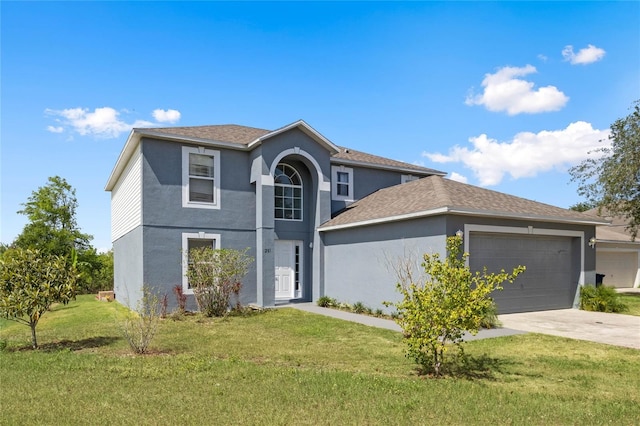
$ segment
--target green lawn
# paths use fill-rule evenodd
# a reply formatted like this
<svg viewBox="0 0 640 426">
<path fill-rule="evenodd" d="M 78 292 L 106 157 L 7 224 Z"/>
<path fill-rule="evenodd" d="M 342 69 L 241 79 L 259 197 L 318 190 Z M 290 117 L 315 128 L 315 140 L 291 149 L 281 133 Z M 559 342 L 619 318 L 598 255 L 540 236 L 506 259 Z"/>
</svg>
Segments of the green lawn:
<svg viewBox="0 0 640 426">
<path fill-rule="evenodd" d="M 635 315 L 636 316 L 640 316 L 640 293 L 620 293 L 620 301 L 627 305 L 629 309 L 625 314 Z"/>
<path fill-rule="evenodd" d="M 404 358 L 401 334 L 288 309 L 279 309 L 252 316 L 213 320 L 192 316 L 180 321 L 164 319 L 150 355 L 132 356 L 115 323 L 117 304 L 96 301 L 92 296 L 79 296 L 78 301 L 46 313 L 38 327 L 41 350 L 28 350 L 30 336 L 28 327 L 0 320 L 0 338 L 9 345 L 0 354 L 0 424 L 301 424 L 402 424 L 637 424 L 640 414 L 640 351 L 535 334 L 531 334 L 469 342 L 465 347 L 472 363 L 455 378 L 432 379 L 417 377 L 412 363 Z"/>
</svg>

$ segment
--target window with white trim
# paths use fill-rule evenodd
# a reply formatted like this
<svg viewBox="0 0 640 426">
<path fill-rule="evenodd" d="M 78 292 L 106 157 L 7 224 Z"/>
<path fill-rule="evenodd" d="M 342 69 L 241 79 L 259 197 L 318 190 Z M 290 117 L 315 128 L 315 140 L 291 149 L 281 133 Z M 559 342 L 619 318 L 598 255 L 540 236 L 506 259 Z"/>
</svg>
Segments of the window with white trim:
<svg viewBox="0 0 640 426">
<path fill-rule="evenodd" d="M 220 204 L 219 196 L 220 174 L 220 152 L 216 150 L 212 150 L 201 147 L 194 147 L 182 146 L 182 177 L 183 207 L 200 208 L 207 208 L 220 209 Z"/>
<path fill-rule="evenodd" d="M 353 175 L 353 169 L 343 166 L 332 166 L 332 199 L 335 200 L 354 201 Z"/>
<path fill-rule="evenodd" d="M 401 177 L 401 182 L 402 184 L 417 180 L 419 179 L 419 176 L 417 176 L 409 174 L 407 175 L 403 174 Z"/>
<path fill-rule="evenodd" d="M 193 290 L 190 285 L 187 275 L 188 268 L 191 263 L 191 260 L 189 254 L 191 250 L 205 247 L 209 247 L 213 249 L 216 249 L 220 247 L 220 234 L 213 234 L 202 232 L 196 233 L 182 233 L 182 285 L 184 294 L 193 294 Z"/>
<path fill-rule="evenodd" d="M 275 219 L 290 220 L 302 220 L 303 190 L 302 179 L 296 169 L 285 163 L 279 163 L 276 168 L 274 174 L 274 202 L 275 206 L 274 215 Z"/>
</svg>

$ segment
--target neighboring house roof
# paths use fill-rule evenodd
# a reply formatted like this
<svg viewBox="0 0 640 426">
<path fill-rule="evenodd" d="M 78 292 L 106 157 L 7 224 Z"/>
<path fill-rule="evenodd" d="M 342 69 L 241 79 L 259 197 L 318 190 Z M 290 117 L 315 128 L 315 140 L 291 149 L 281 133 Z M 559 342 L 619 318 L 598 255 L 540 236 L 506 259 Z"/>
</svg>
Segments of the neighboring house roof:
<svg viewBox="0 0 640 426">
<path fill-rule="evenodd" d="M 585 214 L 589 214 L 593 216 L 599 216 L 607 219 L 612 223 L 596 227 L 596 239 L 601 242 L 632 243 L 640 245 L 640 241 L 634 241 L 632 238 L 631 233 L 626 229 L 629 224 L 629 220 L 619 216 L 611 216 L 605 211 L 601 211 L 597 208 L 586 211 Z"/>
<path fill-rule="evenodd" d="M 136 128 L 132 130 L 119 157 L 104 190 L 111 191 L 142 137 L 157 138 L 179 142 L 186 142 L 244 150 L 250 150 L 259 145 L 265 140 L 292 129 L 297 128 L 327 148 L 332 156 L 332 162 L 347 165 L 356 165 L 366 167 L 396 170 L 423 176 L 435 174 L 443 176 L 447 173 L 431 169 L 381 157 L 342 147 L 338 147 L 302 120 L 299 120 L 275 130 L 269 130 L 231 124 L 219 125 L 173 127 L 153 128 Z"/>
<path fill-rule="evenodd" d="M 379 190 L 362 199 L 355 202 L 320 227 L 320 231 L 325 231 L 442 214 L 452 214 L 537 220 L 542 221 L 584 224 L 606 224 L 607 222 L 600 218 L 534 201 L 458 182 L 438 176 L 430 176 L 411 182 Z"/>
</svg>

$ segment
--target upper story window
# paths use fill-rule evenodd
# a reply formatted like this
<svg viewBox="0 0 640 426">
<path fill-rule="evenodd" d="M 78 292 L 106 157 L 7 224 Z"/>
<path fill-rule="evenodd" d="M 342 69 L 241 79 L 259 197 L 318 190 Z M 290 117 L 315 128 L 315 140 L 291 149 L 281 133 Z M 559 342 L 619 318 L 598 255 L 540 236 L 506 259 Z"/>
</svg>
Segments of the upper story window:
<svg viewBox="0 0 640 426">
<path fill-rule="evenodd" d="M 401 182 L 402 184 L 417 180 L 419 179 L 419 177 L 414 175 L 409 174 L 407 175 L 403 174 L 401 177 Z"/>
<path fill-rule="evenodd" d="M 209 208 L 220 209 L 220 204 L 219 196 L 220 190 L 220 152 L 215 150 L 206 149 L 202 147 L 192 147 L 182 146 L 182 177 L 183 207 L 204 208 Z"/>
<path fill-rule="evenodd" d="M 276 219 L 293 220 L 302 220 L 303 187 L 301 177 L 295 168 L 285 163 L 281 163 L 276 166 L 274 180 L 275 200 L 275 209 L 274 213 Z"/>
<path fill-rule="evenodd" d="M 337 200 L 352 201 L 354 200 L 353 177 L 353 169 L 342 166 L 332 166 L 332 199 Z"/>
</svg>

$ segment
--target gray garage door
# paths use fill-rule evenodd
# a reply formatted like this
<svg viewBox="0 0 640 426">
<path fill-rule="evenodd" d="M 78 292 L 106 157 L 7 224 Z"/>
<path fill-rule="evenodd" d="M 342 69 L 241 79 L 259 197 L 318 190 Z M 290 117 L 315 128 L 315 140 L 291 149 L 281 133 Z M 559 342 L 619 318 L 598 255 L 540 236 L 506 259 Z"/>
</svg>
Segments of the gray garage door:
<svg viewBox="0 0 640 426">
<path fill-rule="evenodd" d="M 566 237 L 499 234 L 470 233 L 469 250 L 470 254 L 469 261 L 472 271 L 482 270 L 485 265 L 489 272 L 498 272 L 503 268 L 507 271 L 518 265 L 526 266 L 526 271 L 518 277 L 513 284 L 506 283 L 503 290 L 492 294 L 500 313 L 509 313 L 568 308 L 572 307 L 579 277 L 580 257 L 578 239 Z"/>
</svg>

